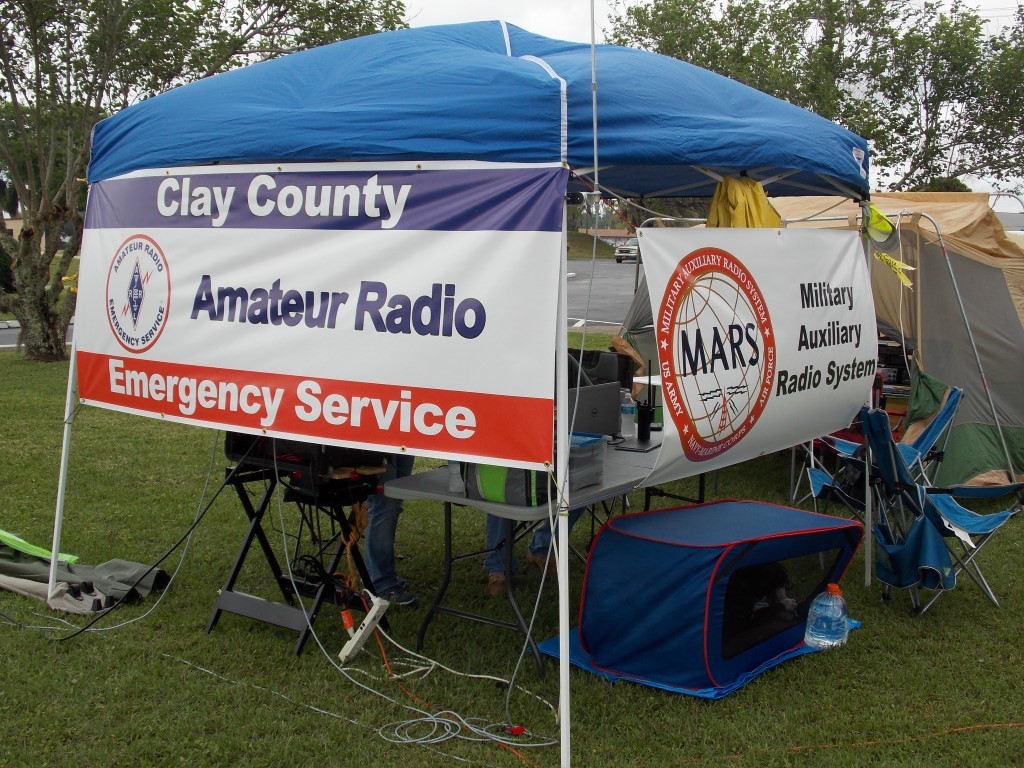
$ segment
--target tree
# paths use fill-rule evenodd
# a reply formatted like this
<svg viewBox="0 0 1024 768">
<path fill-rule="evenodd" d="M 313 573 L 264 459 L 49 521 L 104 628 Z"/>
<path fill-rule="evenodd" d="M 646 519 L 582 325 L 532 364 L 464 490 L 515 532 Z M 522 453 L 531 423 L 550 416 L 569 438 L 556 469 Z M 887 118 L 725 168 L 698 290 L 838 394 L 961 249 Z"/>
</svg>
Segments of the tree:
<svg viewBox="0 0 1024 768">
<path fill-rule="evenodd" d="M 982 161 L 972 163 L 973 168 L 985 164 L 985 173 L 1008 188 L 1019 191 L 1024 170 L 1022 166 L 1024 155 L 1024 8 L 1018 7 L 1014 25 L 1001 34 L 989 39 L 987 45 L 988 65 L 981 75 L 980 117 L 974 129 L 978 146 L 986 148 Z"/>
<path fill-rule="evenodd" d="M 1024 17 L 1019 15 L 1014 27 L 987 38 L 979 14 L 955 1 L 947 7 L 930 1 L 921 5 L 903 0 L 785 0 L 773 4 L 758 0 L 646 0 L 627 6 L 621 1 L 610 20 L 610 41 L 645 48 L 702 66 L 804 107 L 845 126 L 870 140 L 877 185 L 900 190 L 929 183 L 932 179 L 973 175 L 1020 181 L 1024 114 Z"/>
<path fill-rule="evenodd" d="M 0 249 L 8 256 L 15 292 L 0 285 L 0 310 L 14 313 L 21 325 L 26 356 L 38 360 L 64 360 L 67 329 L 75 308 L 75 297 L 62 282 L 80 250 L 91 127 L 105 116 L 170 87 L 292 51 L 405 25 L 403 0 L 83 0 L 0 0 L 0 94 L 0 177 L 12 190 L 24 222 L 17 241 L 5 228 L 0 228 Z"/>
<path fill-rule="evenodd" d="M 921 192 L 971 192 L 970 188 L 963 182 L 957 178 L 945 177 L 937 177 L 926 183 L 918 185 L 908 191 Z"/>
<path fill-rule="evenodd" d="M 919 12 L 919 22 L 915 27 L 892 37 L 885 69 L 874 80 L 876 92 L 893 108 L 885 111 L 893 121 L 893 130 L 879 132 L 875 147 L 883 178 L 892 179 L 892 188 L 899 189 L 925 185 L 934 178 L 959 177 L 972 172 L 988 173 L 985 147 L 977 132 L 984 95 L 983 81 L 988 62 L 981 18 L 954 2 L 947 14 L 927 4 Z"/>
</svg>

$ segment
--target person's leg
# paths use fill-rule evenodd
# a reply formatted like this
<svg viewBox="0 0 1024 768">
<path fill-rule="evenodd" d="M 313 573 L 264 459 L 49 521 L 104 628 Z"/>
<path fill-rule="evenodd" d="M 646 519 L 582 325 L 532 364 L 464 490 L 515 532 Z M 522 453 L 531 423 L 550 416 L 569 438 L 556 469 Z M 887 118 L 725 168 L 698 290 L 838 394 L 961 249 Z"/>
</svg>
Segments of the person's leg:
<svg viewBox="0 0 1024 768">
<path fill-rule="evenodd" d="M 487 513 L 485 523 L 485 546 L 488 551 L 484 560 L 484 566 L 488 573 L 504 573 L 505 566 L 500 546 L 504 541 L 506 529 L 506 522 L 503 518 Z M 510 569 L 514 572 L 519 565 L 513 553 Z"/>
<path fill-rule="evenodd" d="M 394 544 L 399 516 L 402 511 L 402 500 L 386 497 L 381 491 L 370 496 L 367 503 L 367 527 L 364 533 L 364 557 L 376 594 L 385 597 L 396 598 L 396 602 L 407 604 L 414 600 L 405 583 L 397 574 L 395 565 Z M 381 483 L 411 474 L 415 457 L 407 455 L 393 455 L 389 459 L 385 473 L 380 478 Z"/>
<path fill-rule="evenodd" d="M 507 520 L 487 513 L 485 523 L 485 545 L 488 551 L 484 560 L 484 566 L 488 573 L 487 593 L 490 597 L 495 598 L 502 596 L 505 592 L 506 579 L 504 553 L 507 528 Z M 509 565 L 510 572 L 514 572 L 518 565 L 515 556 L 511 553 L 511 561 Z"/>
<path fill-rule="evenodd" d="M 544 567 L 552 540 L 552 531 L 548 521 L 544 521 L 535 529 L 528 547 L 529 559 L 540 567 Z M 586 508 L 578 508 L 569 511 L 569 526 L 570 532 L 584 512 Z"/>
</svg>

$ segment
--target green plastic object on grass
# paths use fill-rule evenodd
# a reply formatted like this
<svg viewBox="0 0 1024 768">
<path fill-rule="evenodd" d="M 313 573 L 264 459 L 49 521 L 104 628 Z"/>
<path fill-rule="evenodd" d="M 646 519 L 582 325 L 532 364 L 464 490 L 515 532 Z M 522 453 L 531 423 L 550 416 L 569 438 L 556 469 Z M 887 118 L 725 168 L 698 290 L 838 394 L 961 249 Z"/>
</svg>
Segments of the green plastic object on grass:
<svg viewBox="0 0 1024 768">
<path fill-rule="evenodd" d="M 29 543 L 15 534 L 10 533 L 4 530 L 0 529 L 0 542 L 20 552 L 43 559 L 49 560 L 51 555 L 51 551 Z M 73 564 L 79 560 L 78 556 L 59 553 L 57 560 Z"/>
</svg>

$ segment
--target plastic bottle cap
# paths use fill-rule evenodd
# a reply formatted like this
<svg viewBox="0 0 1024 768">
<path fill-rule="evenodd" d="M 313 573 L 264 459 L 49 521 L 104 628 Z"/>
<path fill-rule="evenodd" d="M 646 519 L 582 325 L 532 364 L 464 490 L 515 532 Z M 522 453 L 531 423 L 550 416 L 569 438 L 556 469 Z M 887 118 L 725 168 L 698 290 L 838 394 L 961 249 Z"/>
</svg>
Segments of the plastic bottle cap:
<svg viewBox="0 0 1024 768">
<path fill-rule="evenodd" d="M 838 584 L 832 583 L 827 584 L 827 592 L 832 595 L 841 595 L 842 593 L 840 588 Z"/>
</svg>

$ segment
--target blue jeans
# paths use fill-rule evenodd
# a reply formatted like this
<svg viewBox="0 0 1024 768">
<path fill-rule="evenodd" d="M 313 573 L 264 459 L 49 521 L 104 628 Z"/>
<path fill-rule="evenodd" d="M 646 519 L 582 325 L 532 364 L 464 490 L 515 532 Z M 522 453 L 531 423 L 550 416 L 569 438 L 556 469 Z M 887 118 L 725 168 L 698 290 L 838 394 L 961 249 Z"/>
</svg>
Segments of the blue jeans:
<svg viewBox="0 0 1024 768">
<path fill-rule="evenodd" d="M 496 573 L 505 571 L 501 550 L 497 547 L 503 542 L 507 520 L 487 513 L 485 524 L 485 546 L 489 550 L 484 560 L 484 566 L 488 573 Z M 533 533 L 528 548 L 530 554 L 541 557 L 546 557 L 553 538 L 551 528 L 546 519 Z M 569 511 L 569 528 L 571 530 L 584 511 L 584 507 Z M 518 566 L 518 562 L 513 553 L 509 571 L 515 571 Z"/>
<path fill-rule="evenodd" d="M 375 593 L 379 595 L 405 584 L 397 575 L 395 565 L 394 544 L 399 516 L 403 509 L 402 500 L 386 497 L 382 491 L 369 496 L 367 504 L 368 510 L 368 521 L 364 536 L 364 558 Z M 386 470 L 380 477 L 380 483 L 397 478 L 407 476 L 412 473 L 414 462 L 414 455 L 394 454 L 389 457 Z"/>
</svg>

